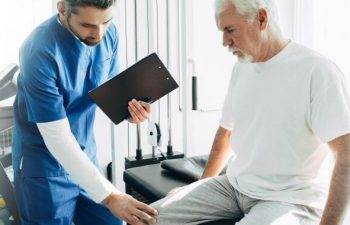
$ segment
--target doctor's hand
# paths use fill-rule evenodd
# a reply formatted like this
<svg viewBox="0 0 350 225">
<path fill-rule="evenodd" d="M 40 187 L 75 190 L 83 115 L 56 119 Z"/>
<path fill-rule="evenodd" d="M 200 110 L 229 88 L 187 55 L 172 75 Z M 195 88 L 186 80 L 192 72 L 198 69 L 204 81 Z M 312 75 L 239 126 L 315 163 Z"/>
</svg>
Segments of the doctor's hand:
<svg viewBox="0 0 350 225">
<path fill-rule="evenodd" d="M 129 195 L 124 193 L 118 192 L 119 193 L 114 192 L 101 202 L 110 210 L 110 212 L 114 215 L 119 218 L 132 225 L 136 225 L 155 224 L 156 222 L 155 216 L 158 214 L 156 210 L 149 206 L 143 203 L 138 201 Z"/>
<path fill-rule="evenodd" d="M 138 124 L 148 119 L 149 115 L 151 111 L 151 107 L 150 104 L 147 103 L 142 101 L 138 101 L 134 99 L 132 99 L 128 104 L 128 109 L 131 116 L 128 120 L 131 124 L 132 123 Z"/>
</svg>

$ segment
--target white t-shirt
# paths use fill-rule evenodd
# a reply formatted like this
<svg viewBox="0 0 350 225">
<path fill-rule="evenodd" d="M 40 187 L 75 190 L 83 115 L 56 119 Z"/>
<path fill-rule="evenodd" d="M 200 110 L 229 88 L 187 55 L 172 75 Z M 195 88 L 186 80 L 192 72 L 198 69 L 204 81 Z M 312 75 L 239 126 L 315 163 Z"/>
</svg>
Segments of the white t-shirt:
<svg viewBox="0 0 350 225">
<path fill-rule="evenodd" d="M 319 177 L 319 169 L 329 151 L 323 144 L 350 132 L 350 96 L 348 84 L 343 74 L 334 63 L 315 52 L 291 41 L 281 52 L 266 62 L 260 63 L 236 64 L 233 70 L 229 88 L 224 105 L 220 125 L 224 128 L 232 131 L 231 144 L 236 157 L 230 164 L 227 171 L 227 175 L 230 182 L 238 191 L 253 198 L 307 205 L 323 209 L 327 195 L 327 185 L 323 185 Z"/>
</svg>

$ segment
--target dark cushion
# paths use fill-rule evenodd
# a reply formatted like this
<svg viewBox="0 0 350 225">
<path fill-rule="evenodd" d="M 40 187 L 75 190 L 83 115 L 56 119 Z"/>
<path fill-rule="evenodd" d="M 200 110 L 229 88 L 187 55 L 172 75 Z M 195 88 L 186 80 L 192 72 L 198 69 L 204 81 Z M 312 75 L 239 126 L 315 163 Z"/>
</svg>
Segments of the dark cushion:
<svg viewBox="0 0 350 225">
<path fill-rule="evenodd" d="M 201 176 L 203 172 L 206 165 L 208 159 L 208 155 L 202 155 L 200 156 L 196 156 L 188 158 L 184 158 L 165 160 L 161 162 L 161 167 L 173 173 L 175 175 L 173 176 L 181 177 L 191 182 L 198 180 Z M 221 174 L 225 174 L 227 166 L 226 165 L 221 173 Z"/>
<path fill-rule="evenodd" d="M 153 202 L 165 197 L 168 191 L 176 187 L 180 187 L 189 184 L 190 182 L 180 177 L 175 176 L 170 172 L 161 168 L 159 163 L 145 166 L 132 168 L 125 170 L 123 176 L 124 181 L 126 184 L 134 189 L 151 202 Z"/>
</svg>

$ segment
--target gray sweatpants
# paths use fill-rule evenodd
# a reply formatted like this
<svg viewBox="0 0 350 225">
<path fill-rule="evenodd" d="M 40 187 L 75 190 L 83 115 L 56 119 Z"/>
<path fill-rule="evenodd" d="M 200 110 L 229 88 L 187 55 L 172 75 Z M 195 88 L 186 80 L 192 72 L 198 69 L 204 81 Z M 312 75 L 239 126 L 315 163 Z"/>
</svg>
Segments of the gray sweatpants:
<svg viewBox="0 0 350 225">
<path fill-rule="evenodd" d="M 305 206 L 281 202 L 260 200 L 251 198 L 239 192 L 229 183 L 228 178 L 224 176 L 201 180 L 185 187 L 173 195 L 164 198 L 152 204 L 158 211 L 157 225 L 193 225 L 215 220 L 233 218 L 242 219 L 235 225 L 314 225 L 319 224 L 320 217 L 323 211 Z"/>
</svg>

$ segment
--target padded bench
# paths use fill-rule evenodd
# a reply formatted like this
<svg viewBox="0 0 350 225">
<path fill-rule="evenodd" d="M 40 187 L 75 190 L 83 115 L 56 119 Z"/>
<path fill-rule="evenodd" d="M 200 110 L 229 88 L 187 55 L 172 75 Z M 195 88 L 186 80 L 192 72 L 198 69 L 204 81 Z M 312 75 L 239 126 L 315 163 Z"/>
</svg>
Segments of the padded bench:
<svg viewBox="0 0 350 225">
<path fill-rule="evenodd" d="M 167 192 L 174 188 L 186 185 L 192 182 L 194 180 L 186 179 L 183 177 L 176 176 L 171 172 L 162 168 L 159 163 L 140 167 L 130 168 L 124 171 L 123 179 L 126 184 L 126 192 L 134 196 L 139 200 L 144 202 L 149 203 L 156 201 L 166 196 Z M 203 223 L 202 225 L 235 225 L 236 220 L 231 219 L 229 220 L 222 220 Z M 137 196 L 139 193 L 139 199 Z"/>
</svg>

